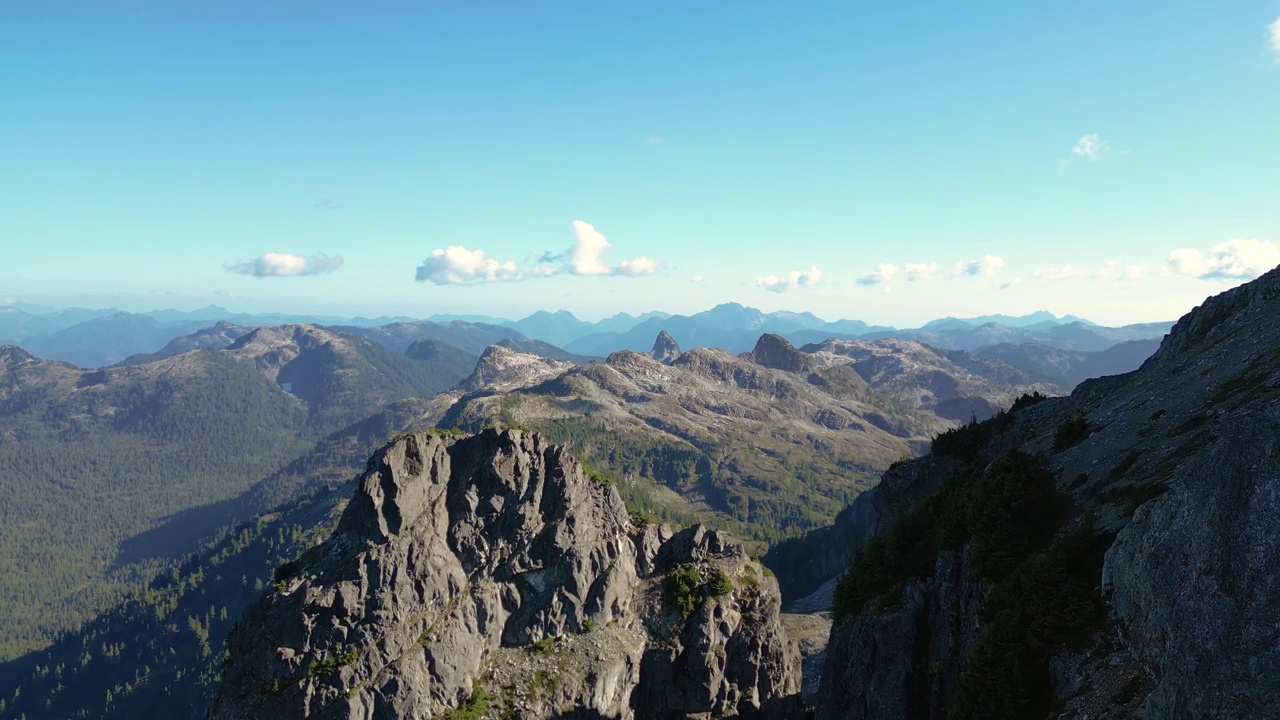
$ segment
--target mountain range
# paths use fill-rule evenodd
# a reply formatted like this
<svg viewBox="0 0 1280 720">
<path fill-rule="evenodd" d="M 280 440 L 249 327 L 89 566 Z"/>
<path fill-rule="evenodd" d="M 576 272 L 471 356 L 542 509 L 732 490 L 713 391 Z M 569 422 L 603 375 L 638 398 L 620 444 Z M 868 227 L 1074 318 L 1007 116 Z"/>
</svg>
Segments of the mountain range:
<svg viewBox="0 0 1280 720">
<path fill-rule="evenodd" d="M 1100 351 L 1125 341 L 1160 338 L 1168 328 L 1167 322 L 1107 328 L 1070 316 L 1058 317 L 1043 311 L 1020 317 L 997 315 L 966 319 L 943 318 L 916 329 L 898 329 L 851 320 L 825 321 L 809 313 L 783 312 L 766 313 L 731 302 L 688 316 L 651 312 L 635 316 L 623 313 L 595 322 L 582 321 L 566 311 L 540 311 L 518 321 L 472 315 L 436 315 L 424 320 L 385 317 L 346 319 L 314 316 L 233 313 L 216 305 L 193 311 L 164 310 L 141 314 L 76 309 L 61 311 L 22 305 L 0 307 L 0 344 L 18 344 L 36 356 L 93 368 L 119 363 L 135 355 L 172 354 L 179 349 L 165 347 L 169 342 L 215 324 L 242 328 L 293 323 L 320 324 L 367 337 L 400 353 L 414 340 L 436 338 L 478 356 L 488 345 L 504 340 L 545 342 L 537 351 L 574 359 L 602 358 L 619 349 L 644 352 L 658 333 L 666 331 L 684 347 L 717 347 L 737 353 L 749 350 L 762 332 L 778 333 L 797 346 L 829 339 L 916 339 L 938 348 L 974 350 L 993 345 L 1034 343 L 1075 352 Z"/>
<path fill-rule="evenodd" d="M 936 621 L 891 593 L 837 586 L 854 548 L 892 532 L 915 509 L 946 519 L 945 507 L 973 508 L 975 500 L 932 499 L 940 489 L 972 482 L 1004 492 L 1009 452 L 1043 456 L 1068 500 L 1036 495 L 1020 501 L 1042 521 L 1038 536 L 1013 522 L 1005 567 L 1018 573 L 1091 512 L 1103 538 L 1158 493 L 1143 473 L 1161 474 L 1206 448 L 1192 405 L 1226 413 L 1267 386 L 1259 346 L 1225 328 L 1243 326 L 1236 315 L 1266 311 L 1270 291 L 1265 289 L 1185 318 L 1136 375 L 1083 382 L 1070 399 L 1054 399 L 1089 373 L 1130 369 L 1144 360 L 1153 341 L 1116 344 L 1096 353 L 1022 342 L 959 350 L 907 338 L 826 336 L 797 348 L 781 333 L 763 332 L 741 353 L 702 346 L 683 351 L 674 332 L 659 328 L 643 351 L 617 350 L 600 359 L 574 354 L 508 326 L 457 319 L 336 327 L 214 324 L 118 366 L 90 372 L 5 347 L 1 376 L 0 457 L 14 509 L 4 519 L 14 622 L 2 627 L 5 653 L 45 648 L 0 666 L 0 686 L 23 689 L 0 708 L 0 717 L 131 717 L 178 706 L 203 715 L 222 675 L 225 634 L 256 600 L 293 576 L 279 567 L 335 535 L 368 456 L 391 435 L 434 426 L 447 443 L 497 427 L 530 433 L 581 462 L 584 475 L 621 498 L 633 527 L 703 523 L 730 531 L 777 572 L 784 601 L 795 609 L 836 605 L 837 619 L 826 656 L 806 651 L 807 673 L 826 662 L 822 685 L 807 696 L 826 717 L 906 717 L 920 711 L 872 704 L 852 673 L 884 673 L 919 684 L 919 668 L 883 652 L 870 666 L 863 628 L 885 646 L 911 644 L 877 618 L 902 616 L 920 628 Z M 1016 331 L 1086 345 L 1159 328 L 1102 329 L 1077 320 L 1050 326 L 1029 317 Z M 951 708 L 975 645 L 957 656 L 931 660 L 941 673 L 929 713 Z M 917 564 L 904 569 L 871 545 L 876 567 L 908 592 L 942 593 Z M 990 337 L 992 318 L 936 322 L 928 332 L 941 337 Z M 1202 400 L 1160 400 L 1169 416 L 1148 412 L 1155 430 L 1129 427 L 1145 398 L 1190 398 L 1200 391 Z M 69 545 L 37 549 L 55 517 L 84 518 L 68 530 Z M 805 323 L 808 317 L 761 318 L 741 306 L 717 309 L 740 324 Z M 325 640 L 297 661 L 303 669 L 349 651 Z M 1069 467 L 1058 462 L 1105 435 L 1120 438 Z M 1191 432 L 1190 445 L 1143 449 L 1142 439 Z M 1000 577 L 979 574 L 969 593 L 1009 592 Z M 579 647 L 543 627 L 568 663 Z M 1075 689 L 1057 700 L 1082 703 L 1104 691 Z M 651 598 L 654 618 L 672 610 L 664 590 Z M 876 710 L 870 715 L 840 715 L 838 709 L 856 701 Z M 958 514 L 958 541 L 983 537 Z M 1046 477 L 1032 456 L 1015 477 Z M 721 664 L 696 687 L 728 681 Z M 678 581 L 666 571 L 648 579 L 658 588 Z M 1084 675 L 1103 671 L 1088 658 L 1074 666 Z M 140 497 L 157 511 L 129 518 Z M 67 582 L 71 577 L 93 578 L 90 593 Z M 1140 666 L 1112 658 L 1128 679 Z M 856 604 L 862 597 L 879 603 L 871 616 Z M 650 317 L 640 323 L 683 323 L 678 317 Z M 996 612 L 960 602 L 962 613 Z M 448 702 L 472 703 L 474 688 Z M 867 572 L 858 550 L 851 573 Z M 1027 678 L 995 675 L 1015 688 Z M 1159 667 L 1169 678 L 1192 671 Z M 563 702 L 580 702 L 569 683 Z M 537 681 L 537 661 L 523 671 Z M 776 682 L 795 681 L 789 669 Z"/>
</svg>

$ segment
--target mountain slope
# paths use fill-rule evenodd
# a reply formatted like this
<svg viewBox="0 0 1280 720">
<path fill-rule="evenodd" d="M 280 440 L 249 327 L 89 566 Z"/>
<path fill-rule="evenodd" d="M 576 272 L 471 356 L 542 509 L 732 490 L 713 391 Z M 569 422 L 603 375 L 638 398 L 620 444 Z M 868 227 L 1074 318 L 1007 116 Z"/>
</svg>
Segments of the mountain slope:
<svg viewBox="0 0 1280 720">
<path fill-rule="evenodd" d="M 1109 375 L 1121 374 L 1135 370 L 1159 348 L 1160 340 L 1148 339 L 1123 342 L 1098 352 L 1078 352 L 1059 349 L 1035 343 L 1027 343 L 1019 345 L 1001 344 L 978 349 L 974 353 L 982 357 L 1000 360 L 1020 369 L 1052 380 L 1063 387 L 1072 388 L 1087 379 Z"/>
<path fill-rule="evenodd" d="M 855 503 L 863 510 L 851 523 L 856 535 L 875 537 L 863 546 L 836 594 L 836 619 L 822 685 L 820 718 L 997 717 L 1099 717 L 1211 718 L 1270 717 L 1280 714 L 1280 652 L 1273 621 L 1280 608 L 1280 330 L 1271 319 L 1280 314 L 1280 269 L 1209 300 L 1179 321 L 1154 356 L 1134 373 L 1084 382 L 1070 397 L 1025 403 L 1014 413 L 938 437 L 930 456 L 898 467 Z"/>
<path fill-rule="evenodd" d="M 542 384 L 507 392 L 474 392 L 463 396 L 439 418 L 440 426 L 473 429 L 495 424 L 502 426 L 526 425 L 542 431 L 559 442 L 570 441 L 585 461 L 611 468 L 631 502 L 642 502 L 651 512 L 674 511 L 673 518 L 709 517 L 747 537 L 768 541 L 824 522 L 868 484 L 876 472 L 924 440 L 931 428 L 947 427 L 941 420 L 892 411 L 877 395 L 838 375 L 771 369 L 750 358 L 740 358 L 718 350 L 700 349 L 683 353 L 668 366 L 639 353 L 615 352 L 606 362 L 570 368 Z"/>
<path fill-rule="evenodd" d="M 539 340 L 529 340 L 503 339 L 495 344 L 523 353 L 536 355 L 548 358 L 576 364 L 584 364 L 594 360 L 603 359 L 571 353 L 547 342 Z"/>
<path fill-rule="evenodd" d="M 202 717 L 222 674 L 225 636 L 244 611 L 274 583 L 275 569 L 325 539 L 333 530 L 355 487 L 355 477 L 366 468 L 366 459 L 389 438 L 420 426 L 433 411 L 430 400 L 409 399 L 392 404 L 367 418 L 329 435 L 284 467 L 261 480 L 230 503 L 250 517 L 121 602 L 56 641 L 51 647 L 0 665 L 0 687 L 11 689 L 7 707 L 0 707 L 0 718 L 126 718 L 174 716 Z M 264 507 L 275 509 L 257 514 Z"/>
<path fill-rule="evenodd" d="M 830 368 L 846 363 L 874 390 L 908 407 L 930 411 L 945 419 L 966 422 L 972 418 L 985 419 L 1010 406 L 1017 396 L 1037 392 L 1048 395 L 1064 394 L 1061 388 L 1000 361 L 987 359 L 962 351 L 939 351 L 915 341 L 886 339 L 873 342 L 850 340 L 829 340 L 820 344 L 803 346 L 802 350 L 815 356 L 815 362 Z"/>
<path fill-rule="evenodd" d="M 456 320 L 441 323 L 429 321 L 400 322 L 383 325 L 362 327 L 356 326 L 335 326 L 331 329 L 367 338 L 397 353 L 402 353 L 415 341 L 433 339 L 451 345 L 471 354 L 478 355 L 487 347 L 505 339 L 525 340 L 525 336 L 516 329 L 483 323 Z"/>
<path fill-rule="evenodd" d="M 170 357 L 197 349 L 212 349 L 217 350 L 225 348 L 252 330 L 252 328 L 233 324 L 225 321 L 218 321 L 213 325 L 190 334 L 177 337 L 168 342 L 165 346 L 153 353 L 145 353 L 128 356 L 122 364 L 141 364 Z"/>
<path fill-rule="evenodd" d="M 427 395 L 454 386 L 463 372 L 399 356 L 369 341 L 308 326 L 257 329 L 222 351 L 198 350 L 144 364 L 83 371 L 62 363 L 39 360 L 16 348 L 0 348 L 0 489 L 7 501 L 0 506 L 0 595 L 8 599 L 7 612 L 0 616 L 0 658 L 42 645 L 52 633 L 73 626 L 117 599 L 119 593 L 196 546 L 200 538 L 256 509 L 236 509 L 225 504 L 259 479 L 275 471 L 320 438 L 400 398 Z"/>
<path fill-rule="evenodd" d="M 991 345 L 1036 343 L 1063 350 L 1086 352 L 1102 351 L 1119 343 L 1136 340 L 1159 339 L 1170 329 L 1172 323 L 1143 323 L 1114 328 L 1096 326 L 1080 320 L 1068 323 L 1015 327 L 995 322 L 989 322 L 975 327 L 963 321 L 958 321 L 914 330 L 892 330 L 878 331 L 862 335 L 860 339 L 873 340 L 888 338 L 913 339 L 939 349 L 954 349 L 974 351 Z"/>
<path fill-rule="evenodd" d="M 272 570 L 328 536 L 354 488 L 351 477 L 365 465 L 364 459 L 389 436 L 417 427 L 440 414 L 434 399 L 400 401 L 366 420 L 332 434 L 283 469 L 262 480 L 236 501 L 239 506 L 260 507 L 274 499 L 304 496 L 236 528 L 178 568 L 159 577 L 152 587 L 87 623 L 81 631 L 67 635 L 50 648 L 0 666 L 0 687 L 19 689 L 18 698 L 0 711 L 0 718 L 57 718 L 75 716 L 110 718 L 150 717 L 178 712 L 200 718 L 221 674 L 224 636 L 246 607 L 274 582 Z M 482 362 L 482 374 L 504 390 L 523 382 L 539 382 L 570 367 L 495 347 Z M 489 388 L 476 376 L 467 385 L 483 390 Z M 44 670 L 61 666 L 56 675 Z"/>
<path fill-rule="evenodd" d="M 28 337 L 21 341 L 22 346 L 34 355 L 42 358 L 70 362 L 80 367 L 95 368 L 117 363 L 132 355 L 153 352 L 161 348 L 172 339 L 198 329 L 204 325 L 204 321 L 187 321 L 164 323 L 146 316 L 127 313 L 117 313 L 109 316 L 91 319 L 49 334 Z"/>
</svg>

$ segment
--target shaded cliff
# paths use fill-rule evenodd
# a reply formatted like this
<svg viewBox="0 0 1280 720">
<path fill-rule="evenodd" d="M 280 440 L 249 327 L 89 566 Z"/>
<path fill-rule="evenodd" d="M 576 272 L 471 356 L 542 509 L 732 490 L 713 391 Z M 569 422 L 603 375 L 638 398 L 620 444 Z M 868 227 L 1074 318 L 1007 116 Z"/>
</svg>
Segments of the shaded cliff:
<svg viewBox="0 0 1280 720">
<path fill-rule="evenodd" d="M 724 717 L 791 717 L 798 711 L 799 659 L 781 634 L 777 585 L 738 544 L 699 526 L 674 535 L 664 527 L 633 524 L 615 489 L 589 476 L 563 449 L 524 431 L 487 431 L 468 437 L 429 433 L 412 433 L 383 448 L 372 460 L 332 538 L 280 569 L 276 589 L 246 614 L 228 639 L 229 661 L 209 718 L 284 717 L 347 718 L 439 716 L 461 706 L 475 716 L 657 718 Z"/>
<path fill-rule="evenodd" d="M 1280 612 L 1280 331 L 1280 270 L 1215 297 L 1180 320 L 1155 355 L 1134 373 L 1084 382 L 1069 398 L 1021 401 L 1014 412 L 943 434 L 933 443 L 932 454 L 889 473 L 873 493 L 875 536 L 861 546 L 835 594 L 836 617 L 820 691 L 819 718 L 1228 718 L 1280 716 L 1280 645 L 1273 620 Z"/>
</svg>

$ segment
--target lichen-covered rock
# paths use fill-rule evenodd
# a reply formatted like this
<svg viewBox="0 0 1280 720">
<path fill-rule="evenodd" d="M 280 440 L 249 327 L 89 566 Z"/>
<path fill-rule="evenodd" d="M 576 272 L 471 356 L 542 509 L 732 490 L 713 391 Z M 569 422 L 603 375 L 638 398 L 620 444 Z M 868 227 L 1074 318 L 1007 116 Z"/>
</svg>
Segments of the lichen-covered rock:
<svg viewBox="0 0 1280 720">
<path fill-rule="evenodd" d="M 333 537 L 281 569 L 278 587 L 247 614 L 229 639 L 230 656 L 222 688 L 208 716 L 214 719 L 284 717 L 373 719 L 442 716 L 462 703 L 495 717 L 557 717 L 570 708 L 612 718 L 756 717 L 786 717 L 798 708 L 799 660 L 780 633 L 777 586 L 737 543 L 699 527 L 675 535 L 657 526 L 634 527 L 616 491 L 587 476 L 565 450 L 522 431 L 486 431 L 470 438 L 418 432 L 395 441 L 374 456 Z M 676 606 L 671 575 L 697 579 L 682 586 L 685 603 Z"/>
</svg>

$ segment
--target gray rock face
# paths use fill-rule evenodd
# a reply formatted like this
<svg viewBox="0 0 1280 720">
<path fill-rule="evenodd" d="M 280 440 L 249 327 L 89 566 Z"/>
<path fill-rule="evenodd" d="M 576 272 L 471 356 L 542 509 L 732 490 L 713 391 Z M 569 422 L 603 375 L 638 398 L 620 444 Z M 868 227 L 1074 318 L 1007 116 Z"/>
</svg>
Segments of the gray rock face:
<svg viewBox="0 0 1280 720">
<path fill-rule="evenodd" d="M 665 527 L 634 527 L 616 491 L 593 480 L 560 448 L 522 431 L 488 432 L 465 438 L 428 433 L 409 434 L 375 455 L 334 536 L 283 570 L 277 589 L 249 611 L 229 639 L 230 658 L 210 719 L 285 717 L 374 719 L 440 716 L 467 700 L 488 707 L 490 717 L 561 717 L 567 707 L 608 718 L 788 717 L 798 710 L 799 658 L 782 636 L 777 586 L 739 545 L 699 526 L 673 536 Z M 675 607 L 671 575 L 695 578 L 685 615 Z"/>
<path fill-rule="evenodd" d="M 649 354 L 653 359 L 668 365 L 678 359 L 681 354 L 681 350 L 677 342 L 666 330 L 662 330 L 655 340 L 654 346 Z"/>
<path fill-rule="evenodd" d="M 1096 598 L 1105 604 L 1106 620 L 1070 648 L 1057 648 L 1044 664 L 1055 716 L 1064 719 L 1132 718 L 1161 719 L 1280 717 L 1280 528 L 1280 324 L 1280 269 L 1213 298 L 1179 321 L 1155 355 L 1130 375 L 1086 381 L 1068 398 L 1048 400 L 1017 412 L 976 451 L 983 462 L 1009 450 L 1043 454 L 1057 475 L 1059 489 L 1093 519 L 1106 554 L 1097 574 Z M 851 613 L 833 628 L 820 694 L 818 718 L 899 720 L 949 717 L 957 685 L 985 623 L 982 606 L 992 588 L 972 571 L 968 550 L 941 553 L 929 576 L 904 584 L 901 601 Z M 876 508 L 900 508 L 917 502 L 941 482 L 964 482 L 934 458 L 906 464 L 920 469 L 913 483 L 891 482 L 912 477 L 892 472 L 872 494 Z M 1064 443 L 1062 429 L 1081 422 L 1087 431 Z"/>
<path fill-rule="evenodd" d="M 521 352 L 499 345 L 492 345 L 485 349 L 472 374 L 459 385 L 459 389 L 468 392 L 482 390 L 505 389 L 530 385 L 546 378 L 552 377 L 573 367 L 573 363 Z"/>
<path fill-rule="evenodd" d="M 797 350 L 784 338 L 776 334 L 766 333 L 760 337 L 752 352 L 744 356 L 760 365 L 769 368 L 798 373 L 808 373 L 812 371 L 814 366 L 806 354 Z"/>
</svg>

